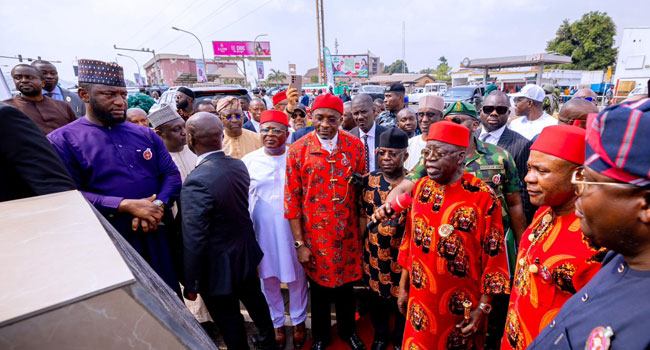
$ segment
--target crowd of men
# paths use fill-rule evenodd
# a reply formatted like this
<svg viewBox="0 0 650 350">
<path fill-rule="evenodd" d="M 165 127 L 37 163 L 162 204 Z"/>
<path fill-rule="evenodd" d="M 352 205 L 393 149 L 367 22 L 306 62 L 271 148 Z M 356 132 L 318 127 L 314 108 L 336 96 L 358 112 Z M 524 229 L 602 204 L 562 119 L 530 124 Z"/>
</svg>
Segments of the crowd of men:
<svg viewBox="0 0 650 350">
<path fill-rule="evenodd" d="M 650 306 L 644 298 L 650 283 L 650 154 L 643 138 L 650 133 L 650 98 L 624 101 L 599 112 L 593 100 L 577 95 L 560 108 L 557 119 L 544 111 L 545 90 L 536 85 L 527 85 L 514 97 L 516 119 L 511 119 L 510 97 L 501 91 L 492 91 L 479 107 L 461 101 L 445 107 L 441 96 L 421 97 L 416 112 L 404 106 L 405 88 L 399 83 L 387 87 L 383 102 L 364 94 L 339 97 L 325 92 L 312 101 L 292 87 L 273 96 L 229 96 L 197 101 L 191 88 L 178 88 L 175 106 L 160 105 L 148 111 L 129 107 L 122 68 L 114 63 L 79 59 L 79 88 L 77 96 L 58 86 L 56 67 L 45 61 L 17 65 L 11 72 L 20 94 L 0 104 L 0 201 L 77 189 L 112 224 L 184 303 L 206 330 L 216 324 L 229 349 L 249 349 L 240 301 L 258 329 L 253 342 L 260 349 L 285 348 L 287 340 L 282 284 L 288 288 L 290 321 L 294 348 L 326 349 L 333 342 L 331 308 L 334 303 L 338 337 L 352 349 L 366 349 L 356 324 L 358 285 L 364 290 L 360 298 L 372 324 L 372 349 L 547 349 L 552 348 L 645 349 L 650 347 L 646 321 Z M 311 315 L 311 340 L 307 339 L 308 311 Z"/>
</svg>

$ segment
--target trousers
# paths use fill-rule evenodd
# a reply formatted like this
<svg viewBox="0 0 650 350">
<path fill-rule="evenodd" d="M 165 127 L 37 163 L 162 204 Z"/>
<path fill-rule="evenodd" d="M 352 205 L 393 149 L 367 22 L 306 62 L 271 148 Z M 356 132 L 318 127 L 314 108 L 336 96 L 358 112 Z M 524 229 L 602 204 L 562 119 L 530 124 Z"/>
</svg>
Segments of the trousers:
<svg viewBox="0 0 650 350">
<path fill-rule="evenodd" d="M 310 279 L 309 281 L 311 300 L 312 326 L 312 335 L 314 342 L 318 341 L 329 342 L 331 338 L 330 330 L 331 326 L 331 303 L 335 304 L 337 326 L 339 336 L 343 339 L 348 339 L 355 331 L 355 308 L 356 306 L 353 288 L 353 282 L 347 283 L 341 286 L 333 288 L 325 287 Z"/>
<path fill-rule="evenodd" d="M 374 339 L 379 341 L 388 342 L 390 339 L 394 345 L 401 346 L 404 330 L 406 320 L 404 315 L 399 312 L 396 299 L 392 298 L 389 299 L 381 297 L 371 291 L 367 293 L 367 299 L 371 322 L 375 331 Z M 390 327 L 390 319 L 391 315 L 394 315 L 395 322 L 393 331 L 391 336 Z"/>
<path fill-rule="evenodd" d="M 307 307 L 308 297 L 307 278 L 303 271 L 299 271 L 303 273 L 296 273 L 296 280 L 287 284 L 289 292 L 289 311 L 292 325 L 297 325 L 304 322 L 307 317 Z M 284 305 L 284 301 L 281 290 L 281 283 L 279 279 L 275 277 L 262 279 L 263 292 L 268 303 L 273 324 L 275 328 L 283 327 L 285 322 Z"/>
</svg>

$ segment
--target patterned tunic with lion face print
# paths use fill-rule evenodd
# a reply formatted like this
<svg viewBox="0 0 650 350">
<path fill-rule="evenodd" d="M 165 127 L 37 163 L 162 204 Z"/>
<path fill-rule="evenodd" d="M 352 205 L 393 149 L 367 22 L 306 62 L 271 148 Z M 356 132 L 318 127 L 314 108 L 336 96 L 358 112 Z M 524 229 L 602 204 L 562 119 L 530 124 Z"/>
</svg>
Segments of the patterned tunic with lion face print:
<svg viewBox="0 0 650 350">
<path fill-rule="evenodd" d="M 426 176 L 416 183 L 412 205 L 398 259 L 401 266 L 409 271 L 410 281 L 407 311 L 407 320 L 403 343 L 403 349 L 482 349 L 485 339 L 486 323 L 470 338 L 464 339 L 456 325 L 463 322 L 464 301 L 471 301 L 471 310 L 478 307 L 481 294 L 509 294 L 510 288 L 500 205 L 493 192 L 486 184 L 466 171 L 460 180 L 450 185 L 441 185 Z"/>
</svg>

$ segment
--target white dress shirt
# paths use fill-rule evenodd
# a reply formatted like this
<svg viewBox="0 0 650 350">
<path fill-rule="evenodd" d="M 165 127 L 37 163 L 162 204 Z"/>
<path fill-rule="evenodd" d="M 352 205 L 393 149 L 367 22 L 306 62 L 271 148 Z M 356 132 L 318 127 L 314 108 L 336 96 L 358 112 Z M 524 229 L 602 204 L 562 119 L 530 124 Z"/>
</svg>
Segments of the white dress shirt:
<svg viewBox="0 0 650 350">
<path fill-rule="evenodd" d="M 338 139 L 338 130 L 334 137 L 330 140 L 325 140 L 321 139 L 319 135 L 316 132 L 316 135 L 318 139 L 321 144 L 322 148 L 331 153 L 336 147 Z"/>
<path fill-rule="evenodd" d="M 367 139 L 368 147 L 369 155 L 368 153 L 369 165 L 369 171 L 371 172 L 375 170 L 375 159 L 376 157 L 375 152 L 376 134 L 375 136 L 376 130 L 376 123 L 373 123 L 372 128 L 366 134 L 359 127 L 359 133 L 362 144 L 364 143 L 364 135 L 368 135 Z"/>
<path fill-rule="evenodd" d="M 250 120 L 255 130 L 259 135 L 260 132 L 260 123 L 254 120 L 251 114 Z"/>
<path fill-rule="evenodd" d="M 197 157 L 196 164 L 197 167 L 205 158 L 211 154 L 219 152 L 223 152 L 223 150 L 216 150 L 218 151 L 213 151 L 204 153 Z"/>
<path fill-rule="evenodd" d="M 554 118 L 548 114 L 544 112 L 541 117 L 535 120 L 531 121 L 526 117 L 522 117 L 515 119 L 511 121 L 508 127 L 512 130 L 519 133 L 523 136 L 530 140 L 531 140 L 540 133 L 546 126 L 557 125 L 558 121 Z"/>
<path fill-rule="evenodd" d="M 488 133 L 484 126 L 480 129 L 482 130 L 479 139 L 484 142 L 494 145 L 498 145 L 497 144 L 507 125 L 503 125 L 502 127 L 493 131 L 489 132 Z"/>
</svg>

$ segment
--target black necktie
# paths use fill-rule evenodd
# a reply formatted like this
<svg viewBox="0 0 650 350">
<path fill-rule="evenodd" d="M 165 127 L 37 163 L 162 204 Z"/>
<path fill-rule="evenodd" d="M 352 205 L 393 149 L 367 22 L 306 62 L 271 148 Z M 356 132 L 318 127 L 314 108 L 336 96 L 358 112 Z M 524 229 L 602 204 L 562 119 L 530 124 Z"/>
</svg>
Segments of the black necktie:
<svg viewBox="0 0 650 350">
<path fill-rule="evenodd" d="M 363 135 L 364 144 L 365 158 L 364 172 L 367 173 L 369 173 L 369 147 L 367 141 L 368 137 L 367 133 L 366 135 Z"/>
</svg>

